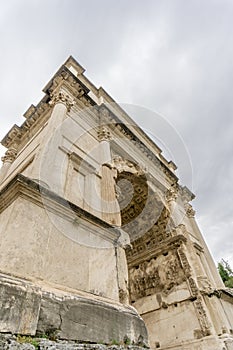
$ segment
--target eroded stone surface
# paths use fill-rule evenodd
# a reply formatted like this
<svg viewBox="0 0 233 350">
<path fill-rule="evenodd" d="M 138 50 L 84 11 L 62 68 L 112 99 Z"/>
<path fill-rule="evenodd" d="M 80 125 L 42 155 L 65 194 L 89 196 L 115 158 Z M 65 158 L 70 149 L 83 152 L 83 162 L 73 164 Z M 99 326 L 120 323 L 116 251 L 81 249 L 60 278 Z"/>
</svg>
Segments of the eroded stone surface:
<svg viewBox="0 0 233 350">
<path fill-rule="evenodd" d="M 66 292 L 58 291 L 48 292 L 41 288 L 35 286 L 30 282 L 19 279 L 11 278 L 1 275 L 0 278 L 0 299 L 1 303 L 0 318 L 0 332 L 9 332 L 22 335 L 33 335 L 38 334 L 42 335 L 46 334 L 50 337 L 60 339 L 72 340 L 84 342 L 112 344 L 113 342 L 122 343 L 127 339 L 130 343 L 147 345 L 148 340 L 146 327 L 143 321 L 139 316 L 134 308 L 117 303 L 109 302 L 103 298 L 101 299 L 97 296 L 83 296 Z"/>
<path fill-rule="evenodd" d="M 10 332 L 15 333 L 30 334 L 32 335 L 36 333 L 38 318 L 39 314 L 41 297 L 40 292 L 36 287 L 31 284 L 26 282 L 24 283 L 18 280 L 8 279 L 4 278 L 0 275 L 0 332 Z"/>
<path fill-rule="evenodd" d="M 50 334 L 55 332 L 56 336 L 62 339 L 75 340 L 97 343 L 110 343 L 114 340 L 120 343 L 126 338 L 135 343 L 141 341 L 147 344 L 147 332 L 144 323 L 133 309 L 113 306 L 109 304 L 92 300 L 77 298 L 64 298 L 59 300 L 47 294 L 42 300 L 37 332 L 41 334 Z"/>
<path fill-rule="evenodd" d="M 43 350 L 142 350 L 146 347 L 138 345 L 117 344 L 113 345 L 97 344 L 83 343 L 79 343 L 72 341 L 59 340 L 53 341 L 48 339 L 35 337 L 33 338 L 29 337 L 27 338 L 17 337 L 11 334 L 0 334 L 0 350 L 36 350 L 34 349 Z"/>
</svg>

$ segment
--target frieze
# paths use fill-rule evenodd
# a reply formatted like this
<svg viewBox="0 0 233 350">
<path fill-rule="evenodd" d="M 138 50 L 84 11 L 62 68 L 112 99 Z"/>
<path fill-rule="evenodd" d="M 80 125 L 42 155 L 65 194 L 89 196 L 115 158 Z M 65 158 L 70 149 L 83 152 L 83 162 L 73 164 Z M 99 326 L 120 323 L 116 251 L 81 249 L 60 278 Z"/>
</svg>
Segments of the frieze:
<svg viewBox="0 0 233 350">
<path fill-rule="evenodd" d="M 110 118 L 110 114 L 111 115 L 109 110 L 105 105 L 101 105 L 99 109 L 99 115 L 101 123 L 108 123 Z"/>
<path fill-rule="evenodd" d="M 183 186 L 179 185 L 179 192 L 184 202 L 188 202 L 192 201 L 195 197 L 195 195 L 185 186 Z"/>
<path fill-rule="evenodd" d="M 136 266 L 131 267 L 129 271 L 129 284 L 130 298 L 132 302 L 133 302 L 143 297 L 162 292 L 165 294 L 169 294 L 174 286 L 181 284 L 185 280 L 185 276 L 182 270 L 177 254 L 174 252 L 168 254 L 159 258 L 154 258 L 145 261 Z"/>
</svg>

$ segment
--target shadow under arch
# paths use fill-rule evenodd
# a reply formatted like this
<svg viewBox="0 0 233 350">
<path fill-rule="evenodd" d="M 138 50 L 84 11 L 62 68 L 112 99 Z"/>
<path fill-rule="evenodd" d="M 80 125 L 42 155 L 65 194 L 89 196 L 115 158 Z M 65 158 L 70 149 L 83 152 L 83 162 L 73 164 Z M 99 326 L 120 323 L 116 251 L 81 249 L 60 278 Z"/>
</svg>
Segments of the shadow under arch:
<svg viewBox="0 0 233 350">
<path fill-rule="evenodd" d="M 147 171 L 140 165 L 132 161 L 125 160 L 118 156 L 118 157 L 114 159 L 114 166 L 117 171 L 116 182 L 116 187 L 117 199 L 119 204 L 121 219 L 121 229 L 128 233 L 131 243 L 147 235 L 151 236 L 156 235 L 164 239 L 165 236 L 169 236 L 170 233 L 175 226 L 172 219 L 169 207 L 166 201 L 166 190 L 163 191 L 152 184 L 148 177 Z"/>
</svg>

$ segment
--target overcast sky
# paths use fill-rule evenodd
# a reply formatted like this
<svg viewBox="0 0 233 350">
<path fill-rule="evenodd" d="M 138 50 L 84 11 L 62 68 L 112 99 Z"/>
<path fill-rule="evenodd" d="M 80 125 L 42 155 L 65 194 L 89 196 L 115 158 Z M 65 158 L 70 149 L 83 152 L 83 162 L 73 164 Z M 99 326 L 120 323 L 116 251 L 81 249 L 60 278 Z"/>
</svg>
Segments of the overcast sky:
<svg viewBox="0 0 233 350">
<path fill-rule="evenodd" d="M 4 136 L 14 123 L 20 125 L 24 120 L 21 116 L 32 103 L 37 104 L 43 95 L 41 91 L 51 77 L 69 55 L 73 55 L 86 70 L 87 77 L 97 86 L 101 86 L 118 102 L 142 106 L 154 112 L 154 120 L 150 113 L 142 113 L 137 119 L 142 128 L 161 141 L 179 167 L 182 183 L 186 182 L 196 195 L 193 205 L 197 214 L 198 223 L 216 261 L 225 258 L 233 267 L 233 192 L 232 183 L 233 173 L 232 150 L 233 129 L 232 100 L 233 72 L 233 0 L 227 0 L 143 0 L 106 1 L 52 0 L 8 0 L 0 4 L 0 94 L 1 98 L 0 113 L 0 139 Z M 190 156 L 189 164 L 182 160 L 177 143 L 178 138 L 182 140 Z M 175 133 L 173 150 L 171 144 L 172 136 L 164 131 L 168 125 Z M 193 175 L 186 171 L 191 161 Z M 162 130 L 158 127 L 159 123 L 166 127 Z M 0 155 L 4 152 L 1 146 Z"/>
</svg>

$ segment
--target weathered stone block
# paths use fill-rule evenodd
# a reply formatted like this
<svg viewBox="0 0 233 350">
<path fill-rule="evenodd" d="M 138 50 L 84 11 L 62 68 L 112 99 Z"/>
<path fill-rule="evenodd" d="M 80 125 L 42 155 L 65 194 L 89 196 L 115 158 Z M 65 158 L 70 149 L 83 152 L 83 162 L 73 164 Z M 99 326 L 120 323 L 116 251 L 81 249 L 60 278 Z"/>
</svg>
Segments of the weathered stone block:
<svg viewBox="0 0 233 350">
<path fill-rule="evenodd" d="M 16 279 L 7 278 L 1 275 L 0 278 L 0 332 L 7 332 L 25 334 L 30 334 L 32 335 L 36 333 L 36 331 L 39 313 L 41 299 L 41 295 L 39 289 L 33 286 L 29 283 L 24 283 Z"/>
<path fill-rule="evenodd" d="M 0 350 L 33 350 L 37 349 L 44 350 L 143 350 L 144 348 L 140 346 L 134 345 L 112 345 L 96 344 L 82 343 L 78 343 L 74 341 L 69 341 L 61 340 L 53 341 L 46 339 L 30 337 L 22 339 L 17 339 L 17 337 L 10 334 L 0 334 Z"/>
<path fill-rule="evenodd" d="M 113 305 L 95 300 L 81 298 L 67 297 L 62 300 L 50 295 L 46 295 L 42 300 L 37 332 L 43 334 L 50 334 L 54 332 L 56 336 L 62 339 L 83 341 L 87 342 L 112 344 L 112 342 L 123 343 L 126 338 L 135 343 L 141 342 L 147 344 L 147 332 L 143 321 L 134 310 L 133 308 Z"/>
</svg>

